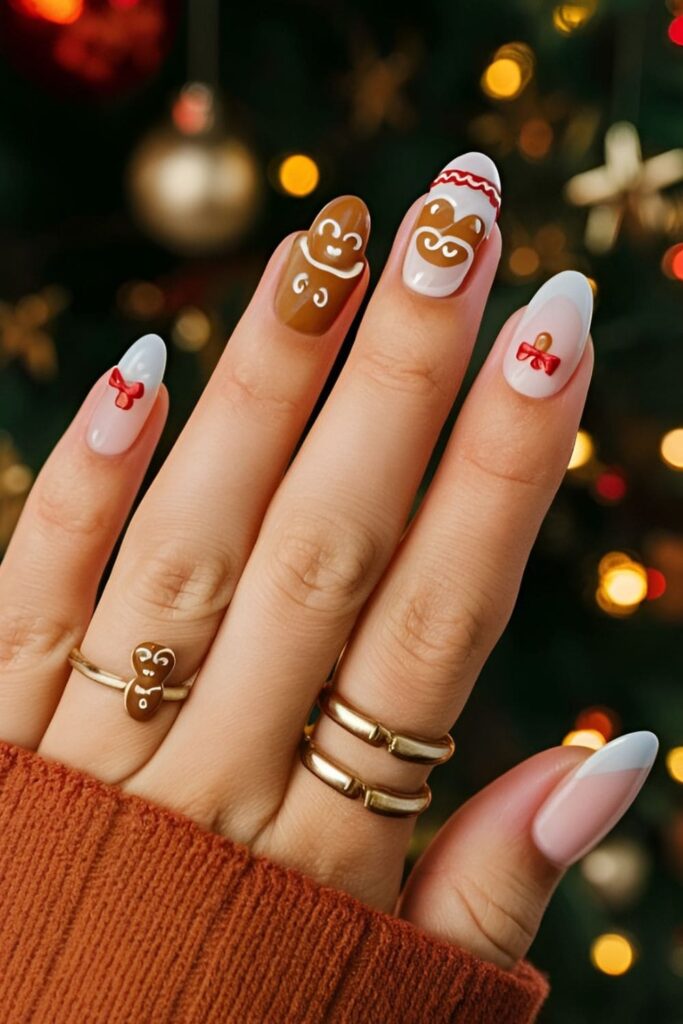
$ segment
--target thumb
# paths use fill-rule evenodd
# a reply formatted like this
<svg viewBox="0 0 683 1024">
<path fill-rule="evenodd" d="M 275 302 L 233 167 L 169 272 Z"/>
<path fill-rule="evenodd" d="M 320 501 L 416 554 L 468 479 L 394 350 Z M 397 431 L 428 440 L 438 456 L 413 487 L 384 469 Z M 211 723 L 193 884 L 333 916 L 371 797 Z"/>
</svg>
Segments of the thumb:
<svg viewBox="0 0 683 1024">
<path fill-rule="evenodd" d="M 399 914 L 431 934 L 508 969 L 527 953 L 539 926 L 547 903 L 564 870 L 598 843 L 630 806 L 650 771 L 659 743 L 651 732 L 637 732 L 622 736 L 591 754 L 586 748 L 562 747 L 547 750 L 518 765 L 467 802 L 445 825 L 413 870 L 400 900 Z"/>
</svg>

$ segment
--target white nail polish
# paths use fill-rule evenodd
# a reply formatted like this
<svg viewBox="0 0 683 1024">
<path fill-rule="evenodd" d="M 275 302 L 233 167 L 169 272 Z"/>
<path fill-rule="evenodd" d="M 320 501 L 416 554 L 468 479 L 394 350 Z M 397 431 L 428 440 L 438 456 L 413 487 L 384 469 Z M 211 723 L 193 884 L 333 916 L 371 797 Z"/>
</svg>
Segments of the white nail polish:
<svg viewBox="0 0 683 1024">
<path fill-rule="evenodd" d="M 500 178 L 494 162 L 482 153 L 472 152 L 463 155 L 450 162 L 433 182 L 423 204 L 408 245 L 403 267 L 403 280 L 407 286 L 418 293 L 434 297 L 442 297 L 454 293 L 461 285 L 473 264 L 477 248 L 489 235 L 498 216 L 501 200 Z"/>
<path fill-rule="evenodd" d="M 159 335 L 149 334 L 142 337 L 132 345 L 109 375 L 106 387 L 94 410 L 86 432 L 86 440 L 91 449 L 99 454 L 112 456 L 123 453 L 130 448 L 142 429 L 156 398 L 164 373 L 166 361 L 166 347 Z"/>
<path fill-rule="evenodd" d="M 516 329 L 503 362 L 503 373 L 509 384 L 518 392 L 529 397 L 540 398 L 548 397 L 560 391 L 575 372 L 586 346 L 593 310 L 593 295 L 586 276 L 575 271 L 564 271 L 551 278 L 537 291 L 525 311 Z"/>
<path fill-rule="evenodd" d="M 583 856 L 603 838 L 624 814 L 635 798 L 652 768 L 658 749 L 658 738 L 650 731 L 640 731 L 622 736 L 602 747 L 583 762 L 579 768 L 562 781 L 550 795 L 536 815 L 532 827 L 532 837 L 536 846 L 550 861 L 561 866 L 568 866 Z"/>
</svg>

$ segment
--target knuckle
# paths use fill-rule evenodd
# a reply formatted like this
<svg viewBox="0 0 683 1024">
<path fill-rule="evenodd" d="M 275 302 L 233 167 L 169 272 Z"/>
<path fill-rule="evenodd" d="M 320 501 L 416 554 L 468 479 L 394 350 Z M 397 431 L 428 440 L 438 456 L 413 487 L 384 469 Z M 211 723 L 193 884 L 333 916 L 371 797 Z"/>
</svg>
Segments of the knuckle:
<svg viewBox="0 0 683 1024">
<path fill-rule="evenodd" d="M 56 618 L 35 614 L 28 609 L 5 605 L 0 616 L 0 671 L 21 670 L 25 667 L 34 667 L 37 661 L 43 663 L 53 658 L 65 659 L 68 652 L 80 639 L 81 631 Z"/>
<path fill-rule="evenodd" d="M 232 359 L 218 375 L 218 390 L 222 397 L 231 407 L 240 408 L 246 406 L 256 407 L 261 417 L 266 416 L 272 420 L 288 419 L 298 408 L 296 401 L 285 392 L 283 384 L 273 379 L 261 362 L 254 362 Z"/>
<path fill-rule="evenodd" d="M 278 592 L 300 607 L 335 614 L 342 614 L 356 608 L 366 591 L 378 553 L 378 544 L 367 528 L 342 522 L 323 515 L 300 514 L 288 517 L 286 524 L 276 535 L 270 562 L 271 578 Z"/>
<path fill-rule="evenodd" d="M 170 540 L 151 548 L 138 558 L 132 557 L 129 569 L 125 576 L 126 601 L 133 604 L 140 614 L 154 618 L 188 621 L 200 620 L 224 611 L 231 598 L 236 578 L 232 561 L 225 552 L 195 551 L 184 539 Z M 124 556 L 131 557 L 127 551 Z"/>
<path fill-rule="evenodd" d="M 67 464 L 61 467 L 59 473 L 49 471 L 37 481 L 32 493 L 33 507 L 37 521 L 53 535 L 57 532 L 73 535 L 94 535 L 109 530 L 110 518 L 106 502 L 94 491 L 89 477 Z"/>
<path fill-rule="evenodd" d="M 397 351 L 391 351 L 375 346 L 369 347 L 357 356 L 356 370 L 374 386 L 379 385 L 383 388 L 403 394 L 416 396 L 428 399 L 450 400 L 448 382 L 445 370 L 425 355 L 419 355 L 426 346 L 416 345 L 410 356 Z"/>
<path fill-rule="evenodd" d="M 462 872 L 452 883 L 452 893 L 459 908 L 475 928 L 484 944 L 504 966 L 513 966 L 526 952 L 534 938 L 537 923 L 534 919 L 538 905 L 537 899 L 533 893 L 522 892 L 519 884 L 511 884 L 508 878 L 501 887 L 501 880 L 491 879 L 487 885 L 477 881 L 468 873 Z M 493 895 L 499 891 L 505 895 Z"/>
<path fill-rule="evenodd" d="M 427 581 L 408 591 L 397 589 L 390 599 L 383 622 L 388 634 L 388 644 L 411 674 L 421 677 L 438 675 L 450 678 L 454 672 L 462 671 L 472 658 L 480 653 L 491 633 L 490 614 L 483 603 L 479 605 L 459 599 L 453 590 L 433 581 Z"/>
</svg>

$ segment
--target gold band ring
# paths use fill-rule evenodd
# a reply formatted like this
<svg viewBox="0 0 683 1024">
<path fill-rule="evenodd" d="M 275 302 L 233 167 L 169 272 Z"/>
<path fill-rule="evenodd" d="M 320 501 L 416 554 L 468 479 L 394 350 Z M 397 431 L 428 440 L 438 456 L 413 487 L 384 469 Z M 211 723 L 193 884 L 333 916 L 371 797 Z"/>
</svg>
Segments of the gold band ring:
<svg viewBox="0 0 683 1024">
<path fill-rule="evenodd" d="M 354 706 L 343 700 L 335 694 L 330 684 L 326 684 L 322 690 L 318 701 L 321 711 L 339 725 L 354 736 L 375 747 L 385 746 L 389 753 L 401 760 L 428 765 L 437 765 L 445 762 L 454 754 L 455 744 L 450 734 L 435 740 L 396 732 L 379 723 Z"/>
<path fill-rule="evenodd" d="M 124 692 L 124 706 L 129 715 L 139 721 L 147 721 L 155 714 L 163 701 L 182 701 L 190 694 L 190 683 L 173 687 L 166 686 L 165 682 L 174 669 L 176 662 L 175 652 L 170 648 L 153 642 L 147 642 L 136 645 L 130 657 L 134 673 L 133 678 L 126 679 L 102 669 L 87 659 L 77 647 L 73 648 L 68 659 L 71 666 L 87 678 L 104 685 Z"/>
<path fill-rule="evenodd" d="M 394 817 L 406 817 L 418 814 L 426 810 L 431 801 L 431 790 L 426 783 L 417 792 L 404 792 L 382 787 L 371 786 L 361 780 L 348 769 L 321 752 L 305 733 L 300 745 L 300 754 L 303 765 L 314 775 L 337 792 L 351 799 L 362 799 L 363 805 L 369 810 L 377 814 Z"/>
</svg>

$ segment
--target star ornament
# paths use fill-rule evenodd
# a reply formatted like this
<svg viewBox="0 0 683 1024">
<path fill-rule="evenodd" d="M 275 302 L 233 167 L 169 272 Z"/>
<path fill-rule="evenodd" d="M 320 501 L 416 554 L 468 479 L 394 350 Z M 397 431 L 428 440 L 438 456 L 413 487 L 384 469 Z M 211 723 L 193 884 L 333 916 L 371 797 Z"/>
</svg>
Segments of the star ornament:
<svg viewBox="0 0 683 1024">
<path fill-rule="evenodd" d="M 660 192 L 683 180 L 683 149 L 674 149 L 643 161 L 638 131 L 631 123 L 619 122 L 609 128 L 605 137 L 605 162 L 603 166 L 575 176 L 566 185 L 566 196 L 573 205 L 590 207 L 586 227 L 585 239 L 587 248 L 596 253 L 606 253 L 612 249 L 623 225 L 629 227 L 632 231 L 665 233 L 674 228 L 677 219 L 675 205 Z"/>
</svg>

